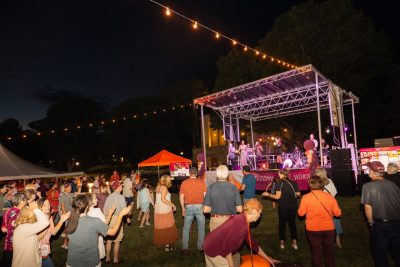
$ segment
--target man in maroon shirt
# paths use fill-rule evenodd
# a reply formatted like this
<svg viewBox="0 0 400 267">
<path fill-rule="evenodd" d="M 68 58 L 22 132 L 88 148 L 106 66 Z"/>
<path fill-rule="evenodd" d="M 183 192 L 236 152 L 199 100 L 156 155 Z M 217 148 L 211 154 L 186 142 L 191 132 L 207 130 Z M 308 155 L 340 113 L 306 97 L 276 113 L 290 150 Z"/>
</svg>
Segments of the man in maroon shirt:
<svg viewBox="0 0 400 267">
<path fill-rule="evenodd" d="M 258 220 L 262 211 L 262 203 L 257 199 L 253 198 L 246 202 L 244 206 L 244 213 L 239 215 L 232 216 L 224 223 L 206 236 L 204 243 L 204 249 L 206 264 L 207 267 L 216 266 L 224 266 L 235 267 L 232 257 L 233 254 L 240 250 L 241 247 L 244 241 L 253 251 L 266 260 L 273 266 L 276 263 L 280 262 L 266 255 L 253 238 L 252 234 L 250 232 L 249 224 Z"/>
</svg>

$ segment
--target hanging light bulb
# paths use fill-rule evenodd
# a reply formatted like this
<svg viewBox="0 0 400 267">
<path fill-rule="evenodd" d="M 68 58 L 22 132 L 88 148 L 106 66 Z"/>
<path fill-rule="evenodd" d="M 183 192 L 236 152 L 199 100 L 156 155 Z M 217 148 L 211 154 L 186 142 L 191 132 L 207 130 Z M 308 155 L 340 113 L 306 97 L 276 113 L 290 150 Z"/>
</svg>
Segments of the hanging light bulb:
<svg viewBox="0 0 400 267">
<path fill-rule="evenodd" d="M 247 51 L 248 49 L 246 45 L 244 48 L 244 51 Z"/>
<path fill-rule="evenodd" d="M 266 55 L 264 54 L 262 58 L 265 59 L 266 59 Z"/>
<path fill-rule="evenodd" d="M 233 45 L 236 45 L 237 43 L 238 42 L 234 40 L 232 41 Z"/>
<path fill-rule="evenodd" d="M 198 28 L 197 20 L 195 23 L 194 21 L 193 28 L 196 29 Z"/>
<path fill-rule="evenodd" d="M 170 16 L 171 14 L 171 13 L 168 7 L 167 7 L 165 12 L 166 16 Z"/>
<path fill-rule="evenodd" d="M 259 55 L 259 51 L 256 50 L 256 55 Z"/>
<path fill-rule="evenodd" d="M 215 35 L 216 39 L 219 39 L 220 37 L 220 35 L 217 31 Z"/>
</svg>

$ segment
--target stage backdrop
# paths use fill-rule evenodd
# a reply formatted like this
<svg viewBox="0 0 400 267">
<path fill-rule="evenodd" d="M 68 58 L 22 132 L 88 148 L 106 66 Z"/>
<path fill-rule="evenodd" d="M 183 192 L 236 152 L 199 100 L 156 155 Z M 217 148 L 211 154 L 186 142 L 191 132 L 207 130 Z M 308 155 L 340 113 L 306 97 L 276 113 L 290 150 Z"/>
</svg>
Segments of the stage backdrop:
<svg viewBox="0 0 400 267">
<path fill-rule="evenodd" d="M 250 171 L 255 176 L 257 181 L 256 186 L 256 190 L 265 190 L 270 187 L 270 183 L 271 184 L 275 177 L 278 177 L 278 170 L 267 170 L 263 171 Z M 294 181 L 298 184 L 300 190 L 303 191 L 309 190 L 308 182 L 310 177 L 310 173 L 308 169 L 291 169 L 290 172 L 290 179 Z M 206 182 L 208 186 L 216 182 L 217 178 L 216 177 L 216 171 L 206 171 Z M 237 181 L 242 182 L 243 175 L 242 171 L 230 171 L 230 175 L 232 173 Z"/>
</svg>

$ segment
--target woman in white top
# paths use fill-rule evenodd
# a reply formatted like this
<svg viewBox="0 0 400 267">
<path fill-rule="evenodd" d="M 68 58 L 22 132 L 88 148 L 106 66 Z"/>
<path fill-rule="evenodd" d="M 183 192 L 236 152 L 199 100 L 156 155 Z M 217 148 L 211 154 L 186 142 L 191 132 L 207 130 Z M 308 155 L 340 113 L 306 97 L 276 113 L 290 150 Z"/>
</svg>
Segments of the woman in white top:
<svg viewBox="0 0 400 267">
<path fill-rule="evenodd" d="M 43 212 L 39 210 L 36 201 L 29 202 L 29 207 L 22 207 L 19 217 L 16 221 L 16 228 L 14 232 L 13 239 L 13 256 L 12 267 L 24 267 L 28 266 L 35 267 L 40 267 L 42 264 L 42 258 L 39 252 L 39 247 L 38 236 L 37 234 L 50 225 L 47 216 Z"/>
<path fill-rule="evenodd" d="M 99 219 L 103 222 L 108 225 L 115 210 L 115 205 L 111 207 L 108 213 L 108 217 L 106 218 L 100 208 L 97 208 L 98 201 L 96 196 L 93 192 L 93 194 L 87 194 L 87 195 L 89 199 L 89 206 L 87 214 L 87 216 L 94 217 Z M 103 236 L 99 235 L 98 241 L 99 253 L 100 259 L 102 259 L 106 256 L 105 252 L 105 248 L 103 238 Z"/>
<path fill-rule="evenodd" d="M 49 226 L 44 230 L 38 234 L 39 246 L 40 251 L 42 259 L 42 267 L 53 267 L 54 265 L 50 256 L 51 252 L 50 241 L 51 236 L 56 235 L 62 226 L 65 221 L 69 219 L 70 212 L 61 215 L 60 219 L 57 225 L 55 227 L 53 220 L 51 216 L 51 209 L 49 200 L 45 198 L 40 198 L 37 202 L 38 207 L 47 217 L 49 221 Z"/>
<path fill-rule="evenodd" d="M 324 191 L 327 192 L 333 196 L 331 197 L 335 197 L 337 193 L 337 190 L 332 180 L 327 177 L 327 173 L 325 169 L 323 168 L 319 168 L 315 171 L 315 175 L 321 177 L 323 181 L 325 186 Z M 342 248 L 341 240 L 340 237 L 342 233 L 343 235 L 343 230 L 341 225 L 340 218 L 336 218 L 334 217 L 333 219 L 335 227 L 336 235 L 336 246 L 340 248 Z"/>
<path fill-rule="evenodd" d="M 178 239 L 178 232 L 175 223 L 173 212 L 176 211 L 176 207 L 171 201 L 171 195 L 168 191 L 168 188 L 172 186 L 171 177 L 168 175 L 163 175 L 160 179 L 156 188 L 156 199 L 154 211 L 154 232 L 153 241 L 154 245 L 159 246 L 165 246 L 165 251 L 169 251 L 174 248 L 171 247 Z"/>
</svg>

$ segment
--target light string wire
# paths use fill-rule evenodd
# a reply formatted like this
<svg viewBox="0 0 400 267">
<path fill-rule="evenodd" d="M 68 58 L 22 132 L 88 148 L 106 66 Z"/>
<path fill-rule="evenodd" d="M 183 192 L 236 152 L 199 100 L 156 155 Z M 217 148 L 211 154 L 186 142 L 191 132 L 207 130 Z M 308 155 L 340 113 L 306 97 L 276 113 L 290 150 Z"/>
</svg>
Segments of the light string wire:
<svg viewBox="0 0 400 267">
<path fill-rule="evenodd" d="M 148 0 L 151 2 L 165 9 L 165 13 L 168 17 L 172 13 L 192 23 L 192 26 L 195 30 L 199 27 L 203 28 L 213 33 L 217 39 L 224 38 L 228 40 L 235 46 L 241 46 L 244 52 L 249 51 L 247 50 L 253 51 L 256 56 L 261 56 L 262 59 L 267 60 L 276 64 L 282 66 L 286 67 L 290 69 L 295 69 L 298 67 L 295 65 L 287 62 L 283 60 L 276 57 L 271 56 L 268 54 L 240 42 L 209 27 L 205 25 L 200 23 L 196 20 L 190 18 L 177 11 L 174 10 L 154 0 Z"/>
</svg>

